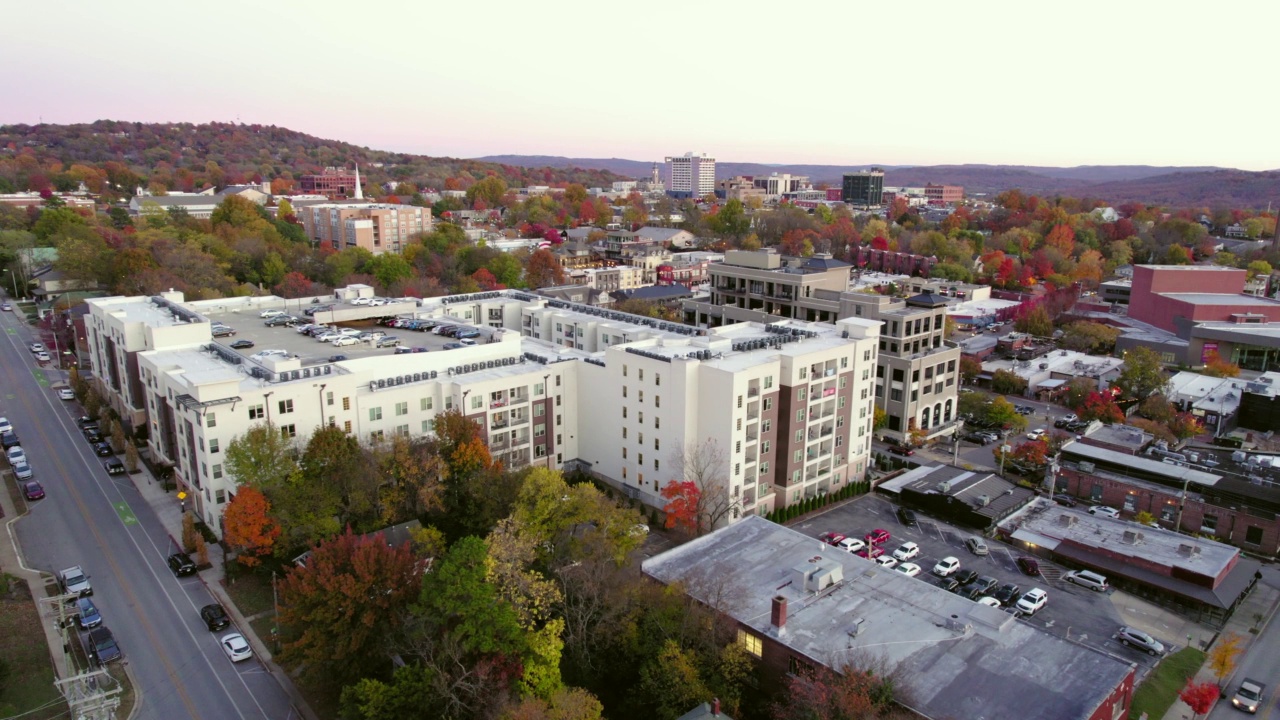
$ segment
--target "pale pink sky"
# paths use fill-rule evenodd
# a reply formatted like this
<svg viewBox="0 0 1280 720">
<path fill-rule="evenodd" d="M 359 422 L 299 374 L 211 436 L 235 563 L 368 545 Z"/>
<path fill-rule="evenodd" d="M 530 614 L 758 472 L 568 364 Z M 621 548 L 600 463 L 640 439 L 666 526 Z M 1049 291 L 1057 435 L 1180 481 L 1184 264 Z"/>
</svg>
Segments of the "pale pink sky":
<svg viewBox="0 0 1280 720">
<path fill-rule="evenodd" d="M 1103 164 L 1218 165 L 1256 170 L 1280 168 L 1280 144 L 1273 139 L 1280 83 L 1270 34 L 1280 23 L 1280 2 L 953 2 L 797 4 L 655 0 L 635 3 L 561 2 L 242 2 L 65 2 L 26 3 L 6 9 L 0 28 L 0 123 L 86 122 L 98 119 L 207 122 L 213 120 L 272 124 L 381 149 L 463 157 L 510 153 L 655 160 L 692 150 L 735 161 L 842 164 Z"/>
</svg>

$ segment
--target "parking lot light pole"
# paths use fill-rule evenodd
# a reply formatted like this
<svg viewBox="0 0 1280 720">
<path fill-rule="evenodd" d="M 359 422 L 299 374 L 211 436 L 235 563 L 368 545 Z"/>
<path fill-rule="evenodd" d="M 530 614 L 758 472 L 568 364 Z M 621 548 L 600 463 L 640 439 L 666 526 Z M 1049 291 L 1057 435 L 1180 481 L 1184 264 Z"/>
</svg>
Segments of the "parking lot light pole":
<svg viewBox="0 0 1280 720">
<path fill-rule="evenodd" d="M 957 422 L 956 431 L 954 436 L 955 440 L 953 452 L 953 465 L 958 467 L 958 452 L 962 441 L 962 437 L 964 426 L 964 420 L 958 420 Z"/>
<path fill-rule="evenodd" d="M 1001 453 L 1000 476 L 1004 478 L 1004 468 L 1008 453 L 1012 450 L 1011 446 L 1007 444 L 1002 444 L 1000 447 Z"/>
</svg>

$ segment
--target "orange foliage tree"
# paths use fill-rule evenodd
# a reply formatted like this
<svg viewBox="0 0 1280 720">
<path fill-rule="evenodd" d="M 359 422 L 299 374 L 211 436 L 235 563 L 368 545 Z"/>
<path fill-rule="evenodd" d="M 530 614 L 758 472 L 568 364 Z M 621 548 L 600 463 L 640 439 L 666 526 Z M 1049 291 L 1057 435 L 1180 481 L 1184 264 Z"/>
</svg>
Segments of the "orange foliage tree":
<svg viewBox="0 0 1280 720">
<path fill-rule="evenodd" d="M 660 491 L 662 497 L 668 501 L 663 509 L 666 514 L 665 527 L 669 529 L 676 528 L 691 534 L 697 533 L 699 526 L 699 512 L 701 492 L 695 482 L 689 481 L 671 480 Z"/>
<path fill-rule="evenodd" d="M 270 514 L 271 506 L 264 493 L 251 486 L 242 486 L 234 496 L 224 512 L 225 540 L 230 547 L 237 551 L 237 559 L 245 567 L 254 567 L 260 563 L 260 558 L 272 554 L 276 539 L 281 535 L 281 529 Z"/>
</svg>

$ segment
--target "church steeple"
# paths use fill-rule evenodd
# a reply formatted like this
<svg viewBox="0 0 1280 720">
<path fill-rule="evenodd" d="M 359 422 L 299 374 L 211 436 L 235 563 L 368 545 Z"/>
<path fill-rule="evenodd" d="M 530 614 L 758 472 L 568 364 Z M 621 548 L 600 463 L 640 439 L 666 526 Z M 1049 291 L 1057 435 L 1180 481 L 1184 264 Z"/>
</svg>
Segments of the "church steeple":
<svg viewBox="0 0 1280 720">
<path fill-rule="evenodd" d="M 354 199 L 360 200 L 364 199 L 360 179 L 358 164 L 357 162 L 355 165 L 355 186 Z"/>
</svg>

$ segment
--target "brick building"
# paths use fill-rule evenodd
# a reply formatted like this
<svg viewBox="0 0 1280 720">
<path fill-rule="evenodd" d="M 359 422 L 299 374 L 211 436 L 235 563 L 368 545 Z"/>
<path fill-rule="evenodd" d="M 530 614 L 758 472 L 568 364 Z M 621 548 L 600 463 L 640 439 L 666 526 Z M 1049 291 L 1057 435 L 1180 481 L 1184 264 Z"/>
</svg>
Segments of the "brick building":
<svg viewBox="0 0 1280 720">
<path fill-rule="evenodd" d="M 928 204 L 932 206 L 950 206 L 963 201 L 964 194 L 962 186 L 927 184 L 925 188 L 925 194 Z"/>
<path fill-rule="evenodd" d="M 431 231 L 433 226 L 432 209 L 410 205 L 367 203 L 325 203 L 295 208 L 296 214 L 301 221 L 307 236 L 318 246 L 340 250 L 350 247 L 361 247 L 375 254 L 387 252 L 400 252 L 414 236 Z"/>
<path fill-rule="evenodd" d="M 299 192 L 306 194 L 314 194 L 323 195 L 330 198 L 349 197 L 355 196 L 360 183 L 358 172 L 349 172 L 344 168 L 326 167 L 320 174 L 304 175 L 299 178 Z"/>
<path fill-rule="evenodd" d="M 1245 270 L 1218 266 L 1170 266 L 1136 265 L 1134 269 L 1129 305 L 1129 317 L 1172 333 L 1185 334 L 1194 324 L 1206 322 L 1227 322 L 1245 324 L 1280 322 L 1280 301 L 1243 294 L 1247 274 Z"/>
</svg>

